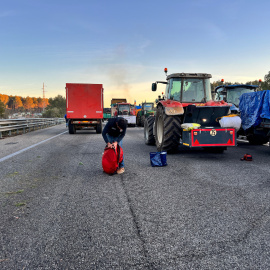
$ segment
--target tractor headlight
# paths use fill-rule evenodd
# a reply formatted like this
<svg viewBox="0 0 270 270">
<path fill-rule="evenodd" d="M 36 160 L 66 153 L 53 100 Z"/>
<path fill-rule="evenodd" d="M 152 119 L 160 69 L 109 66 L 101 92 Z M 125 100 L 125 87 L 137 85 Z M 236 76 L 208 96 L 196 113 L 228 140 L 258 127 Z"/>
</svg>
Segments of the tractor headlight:
<svg viewBox="0 0 270 270">
<path fill-rule="evenodd" d="M 184 110 L 183 107 L 165 107 L 165 114 L 168 115 L 180 115 L 184 114 Z"/>
</svg>

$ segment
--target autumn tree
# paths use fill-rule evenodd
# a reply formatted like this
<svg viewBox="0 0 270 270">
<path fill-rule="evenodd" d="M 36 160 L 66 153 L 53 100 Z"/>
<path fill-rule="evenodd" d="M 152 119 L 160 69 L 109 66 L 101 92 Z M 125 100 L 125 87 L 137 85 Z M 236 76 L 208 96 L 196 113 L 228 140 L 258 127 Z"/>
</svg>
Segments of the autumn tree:
<svg viewBox="0 0 270 270">
<path fill-rule="evenodd" d="M 33 108 L 36 109 L 38 108 L 38 99 L 36 97 L 32 97 L 33 101 Z"/>
<path fill-rule="evenodd" d="M 26 97 L 24 105 L 24 108 L 29 111 L 34 107 L 33 99 L 32 98 L 28 96 L 29 97 Z"/>
<path fill-rule="evenodd" d="M 49 99 L 45 98 L 45 100 L 44 98 L 42 102 L 43 102 L 44 109 L 45 108 L 51 103 L 49 103 Z"/>
<path fill-rule="evenodd" d="M 23 103 L 22 102 L 21 97 L 17 96 L 15 96 L 14 101 L 14 108 L 17 109 L 23 107 Z"/>
<path fill-rule="evenodd" d="M 9 100 L 9 96 L 4 94 L 0 94 L 0 101 L 6 106 Z"/>
</svg>

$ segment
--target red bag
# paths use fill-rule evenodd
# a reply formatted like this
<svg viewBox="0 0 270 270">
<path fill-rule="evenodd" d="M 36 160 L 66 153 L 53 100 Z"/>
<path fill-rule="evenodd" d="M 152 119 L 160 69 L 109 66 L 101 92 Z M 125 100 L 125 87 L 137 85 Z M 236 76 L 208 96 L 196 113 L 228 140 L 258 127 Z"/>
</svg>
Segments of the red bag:
<svg viewBox="0 0 270 270">
<path fill-rule="evenodd" d="M 102 163 L 103 171 L 107 173 L 108 174 L 115 174 L 117 170 L 119 167 L 119 163 L 123 161 L 123 151 L 121 147 L 117 143 L 117 148 L 110 148 L 106 147 L 103 154 L 102 159 Z"/>
</svg>

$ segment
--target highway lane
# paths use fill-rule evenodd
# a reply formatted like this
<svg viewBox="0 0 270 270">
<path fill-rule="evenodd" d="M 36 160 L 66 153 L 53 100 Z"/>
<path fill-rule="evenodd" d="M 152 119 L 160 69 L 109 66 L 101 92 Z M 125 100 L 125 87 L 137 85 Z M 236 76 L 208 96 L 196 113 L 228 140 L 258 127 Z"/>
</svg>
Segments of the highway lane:
<svg viewBox="0 0 270 270">
<path fill-rule="evenodd" d="M 191 150 L 180 146 L 177 154 L 167 156 L 168 166 L 161 168 L 151 168 L 149 158 L 149 152 L 156 151 L 155 147 L 143 145 L 143 128 L 128 128 L 123 147 L 125 155 L 126 172 L 122 175 L 109 176 L 103 173 L 101 167 L 101 160 L 104 143 L 102 137 L 93 130 L 83 130 L 74 135 L 66 133 L 65 124 L 19 136 L 0 140 L 0 158 L 32 146 L 37 145 L 0 162 L 0 231 L 0 269 L 266 269 L 270 267 L 269 250 L 270 231 L 269 227 L 270 176 L 269 171 L 270 149 L 266 146 L 251 146 L 242 140 L 237 148 L 230 148 L 222 154 L 207 153 L 201 149 Z M 239 161 L 246 152 L 253 155 L 253 162 Z"/>
</svg>

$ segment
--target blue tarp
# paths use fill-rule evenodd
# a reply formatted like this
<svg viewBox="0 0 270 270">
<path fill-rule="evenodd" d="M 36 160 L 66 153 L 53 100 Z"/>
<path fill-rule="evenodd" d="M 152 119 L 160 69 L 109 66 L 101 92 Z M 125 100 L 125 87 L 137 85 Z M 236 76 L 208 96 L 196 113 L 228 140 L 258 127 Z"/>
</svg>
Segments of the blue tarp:
<svg viewBox="0 0 270 270">
<path fill-rule="evenodd" d="M 265 118 L 270 119 L 270 90 L 263 90 L 265 91 L 260 91 L 252 93 L 246 93 L 241 95 L 239 99 L 240 99 L 239 107 L 241 115 L 242 125 L 242 129 L 246 130 L 251 127 L 255 127 L 261 124 L 262 118 Z"/>
<path fill-rule="evenodd" d="M 265 118 L 270 119 L 270 90 L 268 90 L 264 92 L 266 92 L 266 93 L 264 97 L 263 107 L 262 112 L 260 116 L 262 117 L 260 118 Z"/>
</svg>

